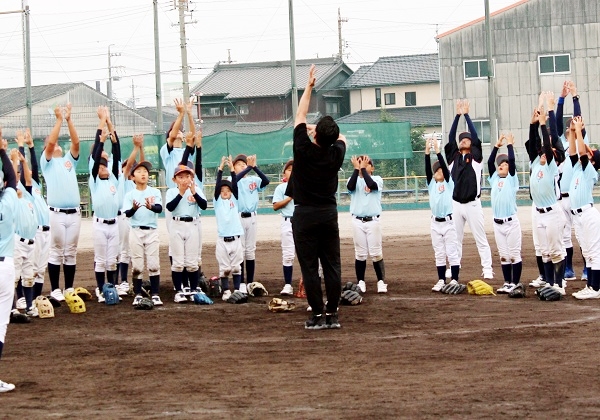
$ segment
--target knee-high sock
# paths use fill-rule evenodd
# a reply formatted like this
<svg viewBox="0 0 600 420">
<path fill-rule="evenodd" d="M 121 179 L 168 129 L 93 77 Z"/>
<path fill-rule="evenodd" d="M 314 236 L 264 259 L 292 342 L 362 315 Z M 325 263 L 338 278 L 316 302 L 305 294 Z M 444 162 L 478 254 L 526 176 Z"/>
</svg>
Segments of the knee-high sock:
<svg viewBox="0 0 600 420">
<path fill-rule="evenodd" d="M 512 268 L 511 264 L 502 264 L 501 267 L 504 279 L 504 283 L 508 283 L 511 284 L 512 282 Z"/>
<path fill-rule="evenodd" d="M 187 272 L 187 276 L 189 280 L 189 284 L 192 291 L 196 291 L 198 288 L 199 278 L 199 274 L 198 270 L 193 272 Z"/>
<path fill-rule="evenodd" d="M 242 276 L 239 274 L 234 274 L 233 276 L 232 274 L 233 280 L 234 290 L 239 290 L 242 280 Z"/>
<path fill-rule="evenodd" d="M 65 281 L 65 289 L 73 288 L 76 269 L 76 265 L 69 265 L 63 264 L 63 268 Z"/>
<path fill-rule="evenodd" d="M 27 309 L 31 308 L 33 304 L 33 287 L 23 287 L 24 297 L 25 297 Z"/>
<path fill-rule="evenodd" d="M 550 261 L 544 263 L 545 275 L 545 280 L 548 284 L 553 285 L 554 285 L 555 281 L 554 276 L 554 264 Z"/>
<path fill-rule="evenodd" d="M 183 272 L 178 272 L 172 271 L 172 279 L 174 287 L 177 293 L 182 291 L 182 282 Z"/>
<path fill-rule="evenodd" d="M 255 260 L 247 260 L 246 263 L 246 281 L 248 284 L 254 282 L 255 268 Z"/>
<path fill-rule="evenodd" d="M 241 276 L 242 282 L 245 277 L 245 261 L 242 261 L 241 265 L 240 263 L 241 271 Z"/>
<path fill-rule="evenodd" d="M 121 282 L 127 282 L 128 280 L 128 272 L 129 264 L 125 263 L 120 263 L 119 266 L 120 275 L 121 279 Z"/>
<path fill-rule="evenodd" d="M 186 268 L 183 269 L 181 280 L 182 278 L 182 286 L 185 287 L 190 287 L 189 276 L 189 274 Z"/>
<path fill-rule="evenodd" d="M 160 276 L 158 275 L 153 275 L 155 276 L 150 276 L 151 290 L 152 295 L 157 295 L 159 294 Z"/>
<path fill-rule="evenodd" d="M 378 261 L 373 261 L 373 265 L 378 281 L 381 280 L 385 280 L 385 269 L 384 260 L 382 259 Z"/>
<path fill-rule="evenodd" d="M 574 252 L 573 247 L 568 247 L 570 248 L 566 248 L 566 264 L 565 269 L 567 270 L 571 270 L 572 272 L 573 267 L 572 263 L 573 257 Z"/>
<path fill-rule="evenodd" d="M 512 278 L 513 284 L 517 284 L 520 282 L 522 270 L 522 262 L 520 262 L 512 264 Z"/>
<path fill-rule="evenodd" d="M 456 280 L 458 283 L 459 279 L 460 265 L 454 265 L 450 267 L 451 269 L 451 273 L 452 279 Z M 441 277 L 441 279 L 444 279 L 444 277 Z M 444 275 L 445 277 L 445 273 L 444 271 Z M 445 266 L 444 267 L 445 269 Z"/>
<path fill-rule="evenodd" d="M 540 276 L 545 279 L 545 274 L 546 276 L 544 264 L 543 260 L 541 256 L 536 256 L 536 260 Z"/>
<path fill-rule="evenodd" d="M 595 291 L 599 291 L 600 289 L 600 270 L 587 270 L 592 272 L 592 284 L 591 286 Z M 589 272 L 588 275 L 589 277 Z"/>
<path fill-rule="evenodd" d="M 105 273 L 103 272 L 95 272 L 95 278 L 97 283 L 97 287 L 98 287 L 100 293 L 102 293 L 103 286 L 105 283 Z"/>
<path fill-rule="evenodd" d="M 556 284 L 560 287 L 564 286 L 563 285 L 563 281 L 565 272 L 565 260 L 563 259 L 562 261 L 553 264 L 554 268 L 554 280 Z"/>
<path fill-rule="evenodd" d="M 112 271 L 107 271 L 107 281 L 112 284 L 115 285 L 117 284 L 118 278 L 118 271 L 116 270 Z"/>
<path fill-rule="evenodd" d="M 48 263 L 48 272 L 51 285 L 51 290 L 60 289 L 59 283 L 60 273 L 60 265 L 56 265 L 51 263 Z"/>
<path fill-rule="evenodd" d="M 3 348 L 3 344 L 4 344 L 1 340 L 0 343 L 0 359 L 1 359 Z"/>
<path fill-rule="evenodd" d="M 221 286 L 223 291 L 225 291 L 229 290 L 229 278 L 227 277 L 222 277 L 220 278 L 221 282 Z"/>
<path fill-rule="evenodd" d="M 283 272 L 285 284 L 292 284 L 293 274 L 293 266 L 283 266 Z"/>
<path fill-rule="evenodd" d="M 43 283 L 39 283 L 35 282 L 33 288 L 34 292 L 33 295 L 33 299 L 35 299 L 42 294 L 43 287 Z"/>
<path fill-rule="evenodd" d="M 138 279 L 134 278 L 132 280 L 134 293 L 136 296 L 142 294 L 142 279 Z"/>
<path fill-rule="evenodd" d="M 446 267 L 445 265 L 443 266 L 436 266 L 438 276 L 438 280 L 443 279 L 445 279 L 445 275 Z"/>
<path fill-rule="evenodd" d="M 366 260 L 364 261 L 359 260 L 355 260 L 355 269 L 356 277 L 357 281 L 363 280 L 363 282 L 365 278 L 366 266 Z"/>
<path fill-rule="evenodd" d="M 17 299 L 24 297 L 24 293 L 23 288 L 22 281 L 20 278 L 16 286 L 16 291 L 15 289 Z"/>
</svg>

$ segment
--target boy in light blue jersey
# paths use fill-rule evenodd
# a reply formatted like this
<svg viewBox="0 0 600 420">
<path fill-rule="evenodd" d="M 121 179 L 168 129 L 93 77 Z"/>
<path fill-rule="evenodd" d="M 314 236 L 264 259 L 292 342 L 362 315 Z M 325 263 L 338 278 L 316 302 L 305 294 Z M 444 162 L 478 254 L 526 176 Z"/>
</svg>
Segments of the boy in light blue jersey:
<svg viewBox="0 0 600 420">
<path fill-rule="evenodd" d="M 279 211 L 282 217 L 281 222 L 281 237 L 282 259 L 284 286 L 280 294 L 286 296 L 293 296 L 293 291 L 292 283 L 293 275 L 293 264 L 295 256 L 295 247 L 293 238 L 292 223 L 292 219 L 294 211 L 294 202 L 292 197 L 285 195 L 288 184 L 293 168 L 293 160 L 289 160 L 284 166 L 283 173 L 283 182 L 275 188 L 273 199 L 273 211 Z"/>
<path fill-rule="evenodd" d="M 238 194 L 237 179 L 232 160 L 230 155 L 229 157 L 222 157 L 217 176 L 213 203 L 216 217 L 218 237 L 216 247 L 216 257 L 219 267 L 219 275 L 223 291 L 222 300 L 227 301 L 231 295 L 229 288 L 229 274 L 232 274 L 233 281 L 235 290 L 240 290 L 241 280 L 241 266 L 243 259 L 242 239 L 244 232 L 238 213 Z M 230 168 L 231 181 L 223 180 L 223 168 L 226 163 Z"/>
<path fill-rule="evenodd" d="M 131 227 L 129 239 L 131 256 L 132 274 L 135 298 L 132 306 L 138 306 L 142 298 L 142 279 L 145 259 L 150 278 L 152 299 L 155 306 L 163 305 L 159 295 L 160 278 L 159 241 L 157 226 L 158 214 L 162 213 L 162 198 L 159 190 L 148 186 L 149 173 L 152 168 L 151 162 L 142 161 L 132 168 L 136 188 L 125 195 L 123 205 L 126 209 L 125 214 L 129 218 Z"/>
<path fill-rule="evenodd" d="M 259 201 L 259 192 L 263 191 L 270 181 L 266 176 L 257 166 L 256 155 L 247 156 L 240 153 L 233 161 L 234 170 L 236 174 L 238 194 L 238 206 L 242 224 L 244 231 L 243 244 L 245 268 L 243 262 L 241 270 L 242 281 L 240 290 L 246 294 L 246 283 L 250 284 L 254 281 L 257 225 L 256 214 Z M 257 176 L 246 176 L 253 169 Z M 245 284 L 244 279 L 244 271 L 246 275 Z"/>
<path fill-rule="evenodd" d="M 367 257 L 371 256 L 377 279 L 377 287 L 378 293 L 387 293 L 387 285 L 385 281 L 385 269 L 382 250 L 382 235 L 380 221 L 380 216 L 382 211 L 381 202 L 381 196 L 383 188 L 383 179 L 379 176 L 373 176 L 374 168 L 373 161 L 367 156 L 352 156 L 351 161 L 355 169 L 347 182 L 347 188 L 351 197 L 350 211 L 352 218 L 355 255 L 355 271 L 357 283 L 362 292 L 366 292 L 365 274 Z"/>
<path fill-rule="evenodd" d="M 491 197 L 494 226 L 494 232 L 500 259 L 504 280 L 503 286 L 497 290 L 497 293 L 510 293 L 520 281 L 522 269 L 521 246 L 521 229 L 519 220 L 517 216 L 516 195 L 519 189 L 519 183 L 516 168 L 514 150 L 514 138 L 512 134 L 506 135 L 502 134 L 493 149 L 488 160 L 488 170 L 490 175 L 488 181 L 491 186 Z M 499 148 L 503 146 L 505 139 L 507 143 L 508 155 L 503 154 L 497 155 Z"/>
<path fill-rule="evenodd" d="M 434 139 L 426 142 L 425 159 L 425 167 L 430 207 L 432 212 L 431 223 L 431 236 L 435 257 L 438 279 L 437 283 L 432 287 L 432 291 L 439 292 L 445 285 L 446 260 L 450 263 L 451 279 L 450 284 L 454 286 L 459 283 L 460 259 L 458 251 L 458 240 L 456 228 L 452 219 L 454 183 L 439 148 L 438 141 Z M 430 154 L 432 147 L 435 151 L 438 159 L 434 164 L 432 169 Z"/>
<path fill-rule="evenodd" d="M 17 200 L 18 200 L 16 189 L 17 181 L 16 175 L 9 157 L 7 153 L 7 141 L 2 138 L 2 133 L 0 127 L 0 159 L 2 163 L 2 169 L 0 172 L 0 358 L 1 360 L 9 320 L 14 316 L 10 314 L 14 298 L 14 284 L 15 270 L 13 261 L 14 245 L 14 232 L 15 216 L 18 210 Z M 15 385 L 0 380 L 0 393 L 7 392 L 14 390 Z"/>
</svg>

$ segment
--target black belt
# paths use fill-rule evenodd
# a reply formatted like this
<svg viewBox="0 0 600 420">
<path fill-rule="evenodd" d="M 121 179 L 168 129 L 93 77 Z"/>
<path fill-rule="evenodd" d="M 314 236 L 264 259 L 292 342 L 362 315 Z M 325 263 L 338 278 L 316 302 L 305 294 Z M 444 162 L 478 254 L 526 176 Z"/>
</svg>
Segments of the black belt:
<svg viewBox="0 0 600 420">
<path fill-rule="evenodd" d="M 497 219 L 495 218 L 493 219 L 496 224 L 500 224 L 501 225 L 507 222 L 509 222 L 513 220 L 512 217 L 509 217 L 505 219 Z"/>
<path fill-rule="evenodd" d="M 561 193 L 561 197 L 569 197 L 569 193 Z"/>
<path fill-rule="evenodd" d="M 138 228 L 142 230 L 148 230 L 155 229 L 155 228 L 147 226 L 139 226 L 136 228 Z"/>
<path fill-rule="evenodd" d="M 575 209 L 571 209 L 571 213 L 574 215 L 581 213 L 589 208 L 593 207 L 593 204 L 588 204 L 580 208 Z"/>
<path fill-rule="evenodd" d="M 50 226 L 47 226 L 43 225 L 45 226 L 41 226 L 42 231 L 45 232 L 50 230 Z M 39 226 L 38 229 L 40 228 Z"/>
<path fill-rule="evenodd" d="M 223 237 L 223 240 L 226 242 L 232 242 L 236 240 L 236 238 L 239 238 L 239 236 L 230 236 L 228 237 Z"/>
<path fill-rule="evenodd" d="M 379 217 L 380 216 L 369 216 L 363 217 L 355 216 L 356 219 L 361 220 L 364 224 L 364 222 L 368 222 L 373 220 Z"/>
<path fill-rule="evenodd" d="M 4 262 L 5 261 L 5 257 L 1 256 L 3 257 L 0 257 L 0 262 Z"/>
<path fill-rule="evenodd" d="M 251 212 L 241 212 L 240 214 L 242 218 L 248 218 L 252 216 L 254 214 Z"/>
<path fill-rule="evenodd" d="M 34 240 L 30 239 L 22 238 L 22 236 L 19 240 L 24 243 L 28 243 L 26 244 L 30 245 L 34 244 Z"/>
<path fill-rule="evenodd" d="M 435 217 L 434 216 L 434 220 L 437 222 L 444 222 L 450 220 L 452 220 L 452 216 L 451 214 L 441 218 Z"/>
<path fill-rule="evenodd" d="M 120 210 L 119 210 L 117 214 L 117 216 L 119 216 L 123 214 Z"/>
<path fill-rule="evenodd" d="M 292 217 L 284 217 L 284 220 L 287 221 L 289 220 L 292 221 Z"/>
<path fill-rule="evenodd" d="M 97 222 L 109 225 L 112 225 L 116 223 L 116 219 L 108 219 L 96 218 L 96 220 Z"/>
<path fill-rule="evenodd" d="M 182 217 L 177 216 L 173 217 L 173 220 L 177 221 L 190 222 L 194 222 L 192 221 L 197 220 L 193 217 Z"/>
<path fill-rule="evenodd" d="M 52 207 L 49 207 L 50 210 L 54 212 L 56 212 L 68 214 L 73 214 L 78 212 L 78 209 L 76 208 L 64 209 Z"/>
<path fill-rule="evenodd" d="M 536 211 L 543 214 L 543 213 L 547 213 L 551 211 L 552 209 L 552 207 L 538 208 L 536 206 Z"/>
</svg>

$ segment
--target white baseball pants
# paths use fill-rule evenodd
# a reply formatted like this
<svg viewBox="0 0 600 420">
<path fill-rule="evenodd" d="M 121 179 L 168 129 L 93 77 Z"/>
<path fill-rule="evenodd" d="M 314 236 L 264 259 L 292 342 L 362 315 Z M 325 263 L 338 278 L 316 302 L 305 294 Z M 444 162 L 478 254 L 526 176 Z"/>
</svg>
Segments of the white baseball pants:
<svg viewBox="0 0 600 420">
<path fill-rule="evenodd" d="M 600 232 L 600 214 L 596 208 L 592 206 L 581 212 L 573 216 L 573 222 L 579 243 L 581 246 L 583 255 L 586 261 L 586 265 L 593 270 L 600 270 L 600 237 L 597 232 Z"/>
<path fill-rule="evenodd" d="M 355 259 L 359 261 L 366 261 L 369 255 L 374 261 L 378 261 L 382 259 L 382 238 L 381 225 L 379 220 L 379 216 L 373 217 L 373 220 L 364 222 L 351 215 L 352 219 L 354 245 L 355 249 Z"/>
<path fill-rule="evenodd" d="M 501 224 L 494 222 L 493 225 L 495 238 L 500 258 L 501 264 L 514 264 L 522 261 L 521 255 L 522 235 L 519 218 L 514 214 L 511 221 L 505 221 Z"/>
<path fill-rule="evenodd" d="M 199 244 L 198 227 L 199 221 L 197 220 L 190 222 L 172 220 L 169 233 L 169 244 L 171 251 L 172 262 L 171 271 L 178 272 L 182 272 L 184 268 L 189 272 L 194 272 L 198 270 L 198 248 Z"/>
<path fill-rule="evenodd" d="M 120 246 L 119 253 L 118 262 L 128 264 L 130 263 L 129 238 L 129 233 L 131 228 L 129 220 L 123 212 L 118 218 L 119 234 L 119 242 Z"/>
<path fill-rule="evenodd" d="M 256 213 L 253 212 L 250 217 L 242 218 L 240 214 L 241 222 L 242 226 L 244 230 L 244 234 L 241 238 L 242 245 L 243 249 L 243 254 L 244 260 L 255 260 L 256 245 L 257 239 L 257 232 Z"/>
<path fill-rule="evenodd" d="M 4 261 L 0 261 L 0 342 L 5 342 L 5 338 L 8 324 L 10 319 L 10 314 L 14 299 L 14 290 L 15 292 L 14 282 L 15 274 L 13 258 L 9 257 L 4 257 Z"/>
<path fill-rule="evenodd" d="M 118 223 L 110 224 L 103 223 L 103 219 L 94 217 L 93 224 L 94 257 L 95 267 L 94 272 L 103 273 L 107 271 L 117 271 L 117 260 L 119 253 L 119 227 Z"/>
<path fill-rule="evenodd" d="M 20 235 L 14 234 L 14 245 L 13 260 L 15 268 L 15 285 L 21 278 L 23 287 L 33 287 L 34 279 L 34 268 L 33 264 L 35 248 L 35 243 L 29 244 L 28 240 L 22 241 Z"/>
<path fill-rule="evenodd" d="M 131 257 L 132 275 L 132 279 L 142 279 L 144 268 L 144 257 L 145 259 L 150 276 L 160 275 L 159 246 L 159 235 L 157 229 L 141 229 L 137 227 L 132 227 L 130 231 L 129 240 Z"/>
<path fill-rule="evenodd" d="M 436 266 L 445 266 L 448 259 L 450 266 L 460 265 L 460 260 L 458 252 L 458 245 L 456 229 L 453 220 L 449 220 L 442 222 L 437 222 L 432 216 L 431 223 L 431 237 L 435 258 Z"/>
<path fill-rule="evenodd" d="M 231 274 L 241 274 L 241 265 L 243 261 L 243 251 L 241 238 L 236 236 L 234 240 L 227 243 L 223 237 L 218 237 L 216 245 L 216 257 L 219 267 L 219 277 L 227 277 Z"/>
<path fill-rule="evenodd" d="M 570 197 L 562 197 L 562 199 L 557 203 L 559 203 L 565 218 L 565 227 L 563 231 L 563 243 L 565 248 L 569 248 L 573 247 L 572 238 L 573 216 L 571 212 Z"/>
<path fill-rule="evenodd" d="M 51 242 L 48 262 L 55 265 L 76 265 L 77 248 L 80 230 L 81 218 L 80 209 L 75 213 L 68 214 L 60 212 L 50 211 L 50 230 Z"/>
<path fill-rule="evenodd" d="M 281 237 L 282 259 L 282 266 L 293 266 L 295 255 L 295 248 L 293 236 L 292 225 L 290 217 L 282 217 L 281 224 Z"/>
<path fill-rule="evenodd" d="M 557 263 L 563 260 L 567 254 L 563 243 L 563 236 L 564 226 L 566 222 L 563 213 L 558 204 L 554 204 L 551 211 L 541 213 L 537 212 L 537 236 L 543 261 Z"/>
<path fill-rule="evenodd" d="M 479 254 L 484 275 L 492 275 L 492 261 L 491 250 L 486 236 L 484 222 L 483 212 L 480 200 L 478 199 L 468 203 L 459 203 L 453 200 L 453 220 L 456 228 L 459 260 L 462 259 L 462 247 L 464 235 L 464 228 L 466 222 L 469 225 L 476 243 Z"/>
<path fill-rule="evenodd" d="M 50 231 L 45 231 L 39 226 L 35 238 L 35 243 L 33 259 L 33 266 L 35 283 L 44 283 L 45 274 L 47 267 L 51 240 Z"/>
</svg>

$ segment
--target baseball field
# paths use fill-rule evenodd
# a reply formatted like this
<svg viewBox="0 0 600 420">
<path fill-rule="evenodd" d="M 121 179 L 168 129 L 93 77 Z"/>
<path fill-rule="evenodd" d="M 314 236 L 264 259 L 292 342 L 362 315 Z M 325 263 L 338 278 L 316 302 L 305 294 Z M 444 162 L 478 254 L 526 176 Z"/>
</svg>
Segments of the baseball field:
<svg viewBox="0 0 600 420">
<path fill-rule="evenodd" d="M 115 307 L 88 301 L 86 314 L 70 314 L 66 305 L 58 308 L 54 319 L 36 319 L 30 324 L 9 325 L 0 371 L 2 379 L 16 384 L 16 391 L 0 395 L 0 418 L 300 418 L 599 418 L 600 412 L 598 393 L 597 353 L 600 346 L 600 306 L 596 300 L 577 301 L 569 294 L 585 285 L 579 280 L 569 282 L 566 299 L 558 302 L 541 302 L 531 292 L 526 299 L 510 299 L 504 295 L 483 297 L 434 293 L 430 291 L 436 280 L 427 211 L 384 213 L 384 253 L 389 294 L 377 295 L 372 265 L 367 266 L 367 289 L 363 305 L 340 308 L 341 330 L 306 331 L 302 325 L 307 318 L 306 302 L 293 297 L 298 308 L 289 313 L 277 314 L 266 310 L 270 297 L 252 298 L 246 305 L 233 305 L 219 301 L 208 307 L 174 303 L 166 244 L 161 249 L 163 307 L 148 311 L 134 311 L 131 296 Z M 274 296 L 282 288 L 278 217 L 259 215 L 260 232 L 257 256 L 257 277 Z M 86 222 L 82 228 L 76 284 L 93 291 L 92 253 Z M 354 281 L 354 254 L 348 214 L 340 214 L 343 281 Z M 518 209 L 523 229 L 524 282 L 537 277 L 531 234 L 529 208 Z M 466 232 L 460 282 L 480 278 L 481 266 L 472 236 Z M 211 218 L 205 218 L 203 270 L 208 277 L 217 273 Z M 494 255 L 495 289 L 503 283 L 487 208 L 486 227 Z M 581 257 L 575 257 L 576 273 L 581 274 Z M 294 278 L 299 279 L 299 269 L 296 263 Z"/>
</svg>

